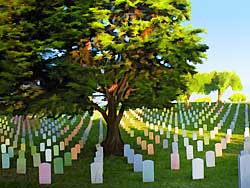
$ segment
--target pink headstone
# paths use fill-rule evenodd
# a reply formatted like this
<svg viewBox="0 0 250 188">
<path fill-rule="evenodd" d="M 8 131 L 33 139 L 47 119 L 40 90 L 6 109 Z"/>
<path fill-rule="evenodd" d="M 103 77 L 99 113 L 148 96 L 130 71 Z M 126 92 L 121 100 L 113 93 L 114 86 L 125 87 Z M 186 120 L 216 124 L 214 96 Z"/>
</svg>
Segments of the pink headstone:
<svg viewBox="0 0 250 188">
<path fill-rule="evenodd" d="M 180 165 L 179 154 L 177 153 L 171 153 L 171 170 L 179 170 L 180 169 Z"/>
<path fill-rule="evenodd" d="M 51 184 L 51 164 L 47 163 L 41 163 L 39 166 L 39 184 Z"/>
</svg>

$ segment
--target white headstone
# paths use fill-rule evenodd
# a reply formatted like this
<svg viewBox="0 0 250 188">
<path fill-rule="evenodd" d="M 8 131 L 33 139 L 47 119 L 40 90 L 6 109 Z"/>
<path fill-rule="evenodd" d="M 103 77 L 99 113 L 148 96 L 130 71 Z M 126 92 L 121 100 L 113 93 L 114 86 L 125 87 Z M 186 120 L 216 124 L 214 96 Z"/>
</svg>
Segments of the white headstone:
<svg viewBox="0 0 250 188">
<path fill-rule="evenodd" d="M 129 144 L 125 144 L 124 147 L 124 157 L 127 157 L 128 155 L 128 153 L 130 149 L 130 145 Z"/>
<path fill-rule="evenodd" d="M 204 179 L 204 160 L 200 158 L 196 158 L 192 160 L 192 178 L 195 179 Z"/>
<path fill-rule="evenodd" d="M 178 142 L 178 134 L 174 134 L 173 136 L 174 140 L 174 142 Z"/>
<path fill-rule="evenodd" d="M 211 139 L 215 139 L 215 134 L 214 130 L 211 130 L 210 133 L 210 137 Z"/>
<path fill-rule="evenodd" d="M 133 168 L 134 166 L 134 172 L 142 172 L 143 166 L 142 159 L 142 155 L 140 154 L 135 154 L 134 157 L 134 163 Z"/>
<path fill-rule="evenodd" d="M 47 146 L 49 146 L 50 148 L 51 144 L 51 139 L 47 139 Z"/>
<path fill-rule="evenodd" d="M 168 130 L 166 133 L 166 138 L 170 138 L 170 132 Z"/>
<path fill-rule="evenodd" d="M 172 142 L 172 153 L 178 153 L 178 142 Z"/>
<path fill-rule="evenodd" d="M 45 161 L 47 162 L 51 162 L 52 160 L 52 150 L 50 149 L 46 149 L 45 152 Z"/>
<path fill-rule="evenodd" d="M 128 149 L 127 156 L 127 160 L 128 164 L 133 164 L 134 160 L 133 162 L 134 158 L 134 149 L 130 149 L 129 151 Z"/>
<path fill-rule="evenodd" d="M 244 141 L 244 150 L 246 153 L 250 153 L 250 141 Z"/>
<path fill-rule="evenodd" d="M 154 161 L 150 160 L 146 160 L 144 161 L 143 162 L 143 172 L 142 174 L 143 178 L 143 182 L 154 182 Z"/>
<path fill-rule="evenodd" d="M 40 152 L 44 152 L 45 150 L 45 143 L 40 143 Z"/>
<path fill-rule="evenodd" d="M 182 131 L 182 136 L 183 138 L 186 137 L 186 130 L 184 128 Z"/>
<path fill-rule="evenodd" d="M 103 182 L 103 163 L 101 162 L 93 162 L 95 163 L 91 163 L 90 167 L 91 173 L 91 183 L 94 184 L 102 184 Z"/>
<path fill-rule="evenodd" d="M 250 155 L 243 155 L 238 157 L 238 172 L 239 182 L 238 180 L 239 184 L 239 188 L 249 188 L 250 182 Z"/>
<path fill-rule="evenodd" d="M 192 134 L 192 138 L 194 141 L 197 140 L 197 135 L 194 131 Z"/>
<path fill-rule="evenodd" d="M 215 167 L 215 152 L 213 151 L 207 151 L 206 154 L 206 167 Z"/>
<path fill-rule="evenodd" d="M 226 140 L 227 139 L 223 138 L 221 140 L 222 149 L 227 149 L 227 145 Z"/>
<path fill-rule="evenodd" d="M 203 151 L 203 141 L 202 140 L 198 140 L 197 143 L 197 151 L 199 152 Z"/>
<path fill-rule="evenodd" d="M 163 149 L 167 149 L 168 147 L 168 140 L 167 139 L 163 139 Z"/>
<path fill-rule="evenodd" d="M 184 145 L 185 147 L 189 145 L 189 138 L 185 137 L 184 140 Z"/>
<path fill-rule="evenodd" d="M 52 137 L 52 142 L 55 143 L 56 141 L 56 136 L 54 134 Z"/>
<path fill-rule="evenodd" d="M 6 147 L 6 145 L 5 144 L 1 144 L 1 153 L 3 154 L 7 152 Z"/>
<path fill-rule="evenodd" d="M 187 160 L 193 159 L 193 145 L 187 145 L 186 148 L 186 154 Z"/>
</svg>

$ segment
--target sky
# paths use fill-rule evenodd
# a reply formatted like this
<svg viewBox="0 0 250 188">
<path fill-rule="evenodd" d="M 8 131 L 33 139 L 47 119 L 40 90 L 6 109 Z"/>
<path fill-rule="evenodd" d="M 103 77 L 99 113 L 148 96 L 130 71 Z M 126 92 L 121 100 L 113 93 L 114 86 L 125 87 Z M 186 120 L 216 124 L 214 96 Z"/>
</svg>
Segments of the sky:
<svg viewBox="0 0 250 188">
<path fill-rule="evenodd" d="M 191 24 L 196 28 L 203 28 L 207 30 L 207 34 L 202 34 L 204 41 L 209 47 L 207 54 L 208 59 L 201 65 L 196 66 L 199 72 L 209 72 L 213 70 L 222 71 L 235 71 L 241 79 L 243 87 L 242 92 L 246 95 L 249 101 L 250 95 L 250 9 L 250 0 L 191 0 L 192 11 L 191 16 Z M 229 89 L 223 96 L 224 100 L 233 94 L 232 90 Z M 215 93 L 210 95 L 213 100 L 216 100 L 217 94 Z M 200 95 L 192 95 L 191 100 L 202 96 Z"/>
</svg>

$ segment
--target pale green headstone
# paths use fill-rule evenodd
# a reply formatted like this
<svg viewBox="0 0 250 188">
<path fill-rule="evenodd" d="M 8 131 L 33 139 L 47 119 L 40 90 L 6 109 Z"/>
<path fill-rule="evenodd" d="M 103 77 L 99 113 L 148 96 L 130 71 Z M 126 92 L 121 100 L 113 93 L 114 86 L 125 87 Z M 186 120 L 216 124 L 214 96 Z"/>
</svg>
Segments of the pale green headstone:
<svg viewBox="0 0 250 188">
<path fill-rule="evenodd" d="M 63 162 L 63 158 L 55 158 L 54 161 L 54 173 L 57 174 L 63 174 L 64 173 Z"/>
<path fill-rule="evenodd" d="M 36 152 L 36 146 L 31 146 L 31 155 L 35 154 Z"/>
<path fill-rule="evenodd" d="M 19 158 L 25 158 L 25 151 L 21 150 L 19 150 L 18 155 Z"/>
<path fill-rule="evenodd" d="M 33 166 L 35 167 L 39 167 L 39 166 L 41 162 L 41 158 L 40 153 L 34 153 L 33 156 Z"/>
<path fill-rule="evenodd" d="M 53 148 L 53 155 L 55 156 L 59 156 L 59 146 L 58 145 L 54 145 Z"/>
<path fill-rule="evenodd" d="M 21 138 L 21 143 L 24 144 L 25 144 L 25 138 Z"/>
<path fill-rule="evenodd" d="M 72 163 L 71 152 L 67 152 L 65 153 L 64 154 L 64 165 L 67 166 L 72 166 Z"/>
<path fill-rule="evenodd" d="M 26 174 L 26 159 L 24 158 L 18 158 L 17 161 L 17 172 L 16 170 L 17 174 Z"/>
</svg>

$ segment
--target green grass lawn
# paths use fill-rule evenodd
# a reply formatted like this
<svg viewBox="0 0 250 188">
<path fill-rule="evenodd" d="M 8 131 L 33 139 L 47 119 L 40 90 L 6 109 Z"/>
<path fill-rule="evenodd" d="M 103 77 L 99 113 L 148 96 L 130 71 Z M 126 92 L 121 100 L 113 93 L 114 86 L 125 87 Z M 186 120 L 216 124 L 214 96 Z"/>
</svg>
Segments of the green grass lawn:
<svg viewBox="0 0 250 188">
<path fill-rule="evenodd" d="M 143 130 L 135 130 L 135 137 L 131 138 L 124 129 L 121 129 L 122 136 L 125 142 L 130 144 L 135 150 L 135 153 L 139 153 L 143 154 L 143 159 L 150 159 L 155 161 L 155 182 L 151 183 L 142 183 L 142 173 L 134 173 L 132 164 L 128 164 L 125 157 L 109 156 L 104 159 L 104 183 L 92 185 L 90 182 L 90 163 L 94 160 L 95 145 L 98 141 L 99 120 L 97 114 L 95 119 L 86 144 L 80 155 L 79 160 L 73 162 L 72 167 L 64 167 L 64 175 L 52 175 L 52 185 L 38 185 L 38 168 L 33 168 L 31 155 L 26 152 L 27 162 L 27 175 L 16 175 L 16 156 L 11 161 L 11 169 L 0 169 L 0 188 L 9 187 L 52 187 L 93 188 L 124 188 L 129 187 L 134 188 L 158 188 L 162 187 L 173 188 L 189 187 L 196 188 L 234 188 L 238 187 L 238 163 L 237 158 L 240 152 L 243 148 L 243 139 L 245 115 L 244 110 L 244 104 L 241 103 L 235 129 L 231 139 L 231 143 L 227 145 L 227 149 L 223 151 L 223 157 L 216 157 L 216 168 L 205 168 L 205 179 L 201 180 L 192 180 L 192 160 L 186 160 L 186 152 L 183 143 L 183 138 L 179 134 L 179 152 L 181 161 L 180 164 L 181 169 L 173 172 L 170 168 L 170 163 L 171 143 L 173 138 L 172 133 L 169 142 L 169 147 L 166 151 L 162 149 L 162 142 L 163 136 L 161 136 L 161 145 L 155 145 L 155 156 L 148 156 L 146 152 L 141 150 L 141 147 L 136 145 L 136 136 L 143 136 Z M 226 122 L 220 131 L 220 133 L 215 140 L 210 140 L 209 146 L 204 146 L 204 152 L 196 152 L 196 141 L 192 141 L 192 135 L 193 125 L 186 126 L 187 134 L 189 138 L 189 144 L 194 145 L 194 158 L 199 157 L 205 159 L 205 151 L 210 150 L 214 150 L 214 144 L 219 142 L 220 138 L 225 137 L 226 131 L 229 127 L 234 115 L 236 105 L 233 105 Z M 84 129 L 81 130 L 78 136 L 79 138 L 86 127 L 89 119 L 84 120 Z M 208 130 L 211 130 L 218 121 L 215 121 L 214 125 L 210 125 L 209 120 L 205 122 L 208 126 Z M 226 110 L 229 104 L 224 104 L 223 113 L 218 117 L 219 121 Z M 145 125 L 135 119 L 134 124 L 140 124 Z M 128 120 L 124 119 L 125 124 L 131 124 Z M 132 113 L 128 112 L 129 116 L 132 117 Z M 104 125 L 104 136 L 106 130 Z M 204 139 L 198 136 L 198 139 Z M 201 110 L 201 106 L 197 106 Z M 181 125 L 178 125 L 180 130 Z"/>
</svg>

